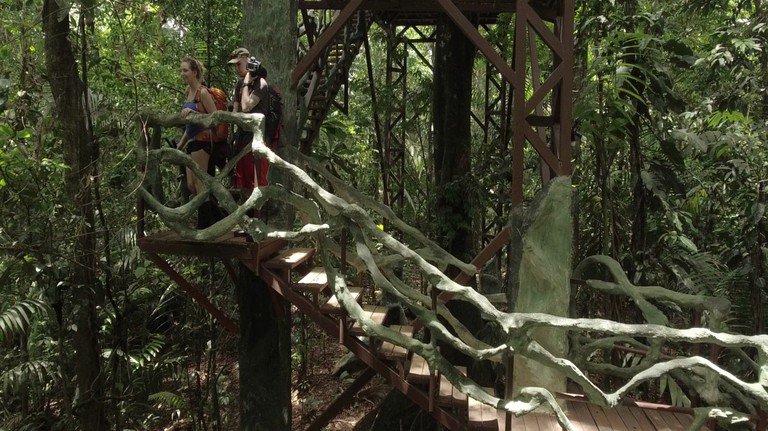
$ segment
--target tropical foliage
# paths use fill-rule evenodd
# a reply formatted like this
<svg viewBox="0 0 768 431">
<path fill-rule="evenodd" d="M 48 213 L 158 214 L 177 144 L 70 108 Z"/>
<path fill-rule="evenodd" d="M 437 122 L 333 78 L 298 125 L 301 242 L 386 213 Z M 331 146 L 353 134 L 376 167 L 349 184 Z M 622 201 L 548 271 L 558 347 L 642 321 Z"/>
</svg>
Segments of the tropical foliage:
<svg viewBox="0 0 768 431">
<path fill-rule="evenodd" d="M 661 285 L 687 293 L 727 297 L 733 305 L 724 330 L 748 334 L 764 334 L 768 318 L 765 302 L 768 272 L 768 151 L 768 28 L 762 1 L 647 0 L 577 1 L 576 142 L 574 183 L 577 191 L 575 262 L 595 254 L 611 256 L 627 268 L 635 285 Z M 97 305 L 109 419 L 114 429 L 155 429 L 170 422 L 185 421 L 195 429 L 228 429 L 235 417 L 228 367 L 218 352 L 229 339 L 137 250 L 134 230 L 136 117 L 141 110 L 176 111 L 183 87 L 177 73 L 179 58 L 191 53 L 208 65 L 208 82 L 228 89 L 235 78 L 226 67 L 227 53 L 239 43 L 240 5 L 230 2 L 133 1 L 127 2 L 73 2 L 69 16 L 82 79 L 87 82 L 94 141 L 99 153 L 96 185 L 99 285 L 104 289 Z M 0 429 L 69 429 L 76 420 L 78 395 L 73 388 L 73 286 L 68 285 L 76 220 L 65 201 L 63 144 L 54 133 L 52 92 L 48 85 L 40 23 L 41 1 L 9 0 L 0 19 L 0 319 Z M 315 156 L 356 188 L 379 198 L 382 190 L 374 117 L 395 110 L 397 100 L 385 78 L 387 34 L 375 27 L 369 35 L 377 105 L 372 105 L 366 60 L 360 55 L 351 72 L 348 111 L 331 113 L 315 146 Z M 425 61 L 432 57 L 430 44 L 417 44 L 401 55 L 408 56 L 407 119 L 403 125 L 407 156 L 404 169 L 406 221 L 428 233 L 436 232 L 429 204 L 434 193 L 430 104 L 432 75 Z M 478 204 L 475 217 L 492 212 L 489 194 L 505 195 L 499 185 L 508 173 L 488 168 L 510 162 L 487 145 L 476 127 L 473 165 L 478 184 L 464 189 Z M 578 316 L 631 321 L 638 318 L 621 303 L 593 301 L 593 294 L 579 289 L 574 307 Z M 211 287 L 213 302 L 231 305 L 231 292 L 220 267 L 189 261 L 187 276 Z M 656 400 L 686 404 L 687 396 L 673 375 L 646 391 Z M 750 374 L 747 358 L 730 354 L 719 358 L 738 374 Z M 670 307 L 669 311 L 682 326 L 699 323 L 700 318 Z M 503 42 L 510 38 L 507 24 L 488 28 L 489 38 Z M 475 88 L 483 88 L 483 62 L 478 56 Z M 483 98 L 473 95 L 476 112 L 483 112 Z M 528 197 L 537 189 L 532 180 Z"/>
</svg>

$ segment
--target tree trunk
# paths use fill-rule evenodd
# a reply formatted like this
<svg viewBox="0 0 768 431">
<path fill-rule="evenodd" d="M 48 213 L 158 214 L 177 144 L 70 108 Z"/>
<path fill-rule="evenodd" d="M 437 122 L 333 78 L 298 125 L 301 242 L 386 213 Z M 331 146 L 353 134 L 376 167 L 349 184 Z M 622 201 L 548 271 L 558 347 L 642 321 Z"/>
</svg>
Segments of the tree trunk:
<svg viewBox="0 0 768 431">
<path fill-rule="evenodd" d="M 280 298 L 258 277 L 246 267 L 241 266 L 237 296 L 240 313 L 239 369 L 240 375 L 240 430 L 287 431 L 291 429 L 291 359 L 290 310 L 286 302 Z"/>
<path fill-rule="evenodd" d="M 434 62 L 434 86 L 433 113 L 435 144 L 434 164 L 436 197 L 434 211 L 440 244 L 455 256 L 469 262 L 474 256 L 473 218 L 474 196 L 471 160 L 471 104 L 472 74 L 476 49 L 460 30 L 447 16 L 443 16 L 437 23 Z M 478 310 L 461 301 L 453 301 L 448 304 L 450 310 L 472 331 L 480 330 L 482 323 Z M 469 365 L 466 358 L 447 348 L 444 353 L 449 360 L 457 364 Z M 452 276 L 457 274 L 449 269 L 447 274 Z"/>
<path fill-rule="evenodd" d="M 630 102 L 634 105 L 636 115 L 633 122 L 628 126 L 627 135 L 630 146 L 630 165 L 631 179 L 633 188 L 632 197 L 633 204 L 632 209 L 634 216 L 632 224 L 632 233 L 630 247 L 630 259 L 626 266 L 628 276 L 633 279 L 638 265 L 646 260 L 645 252 L 646 248 L 648 208 L 648 192 L 642 178 L 642 172 L 645 166 L 645 162 L 641 139 L 642 118 L 648 115 L 648 109 L 645 103 L 634 99 Z M 629 63 L 639 65 L 632 72 L 634 89 L 639 97 L 644 99 L 646 90 L 644 85 L 645 77 L 640 65 L 642 59 L 636 47 L 630 47 L 627 51 L 633 54 L 627 58 Z M 627 33 L 632 33 L 636 31 L 636 26 L 632 18 L 636 13 L 638 3 L 634 0 L 625 1 L 624 7 L 625 15 L 628 19 Z"/>
<path fill-rule="evenodd" d="M 70 42 L 69 8 L 53 0 L 45 0 L 42 19 L 45 36 L 45 49 L 49 82 L 54 100 L 57 132 L 63 143 L 64 160 L 70 168 L 66 173 L 65 186 L 77 225 L 73 237 L 72 265 L 70 285 L 73 296 L 73 311 L 75 330 L 73 339 L 76 361 L 75 369 L 78 394 L 73 412 L 78 418 L 82 429 L 86 431 L 107 429 L 103 395 L 104 380 L 101 368 L 98 323 L 96 313 L 96 300 L 100 297 L 96 269 L 96 244 L 94 230 L 94 207 L 92 188 L 96 162 L 94 149 L 91 144 L 84 101 L 85 89 L 80 77 L 72 46 Z"/>
<path fill-rule="evenodd" d="M 285 146 L 294 146 L 298 140 L 297 125 L 297 94 L 295 89 L 290 89 L 290 75 L 298 60 L 296 56 L 296 48 L 298 41 L 298 27 L 297 20 L 298 8 L 296 0 L 277 1 L 273 2 L 254 0 L 245 0 L 244 5 L 244 14 L 242 26 L 243 44 L 268 70 L 267 82 L 281 91 L 283 102 L 283 127 L 280 134 L 280 144 L 276 152 L 279 156 L 286 158 Z M 292 207 L 275 202 L 270 204 L 271 214 L 270 223 L 279 226 L 291 226 L 296 214 Z M 269 183 L 280 183 L 288 189 L 292 189 L 292 180 L 290 176 L 283 176 L 279 170 L 269 169 Z"/>
<path fill-rule="evenodd" d="M 476 182 L 472 179 L 471 164 L 471 129 L 470 125 L 472 74 L 476 49 L 452 21 L 444 15 L 438 22 L 436 32 L 434 71 L 434 85 L 433 114 L 435 143 L 434 150 L 437 226 L 440 242 L 447 250 L 463 260 L 469 260 L 474 257 L 472 251 L 474 247 L 472 229 L 473 191 L 470 187 Z"/>
<path fill-rule="evenodd" d="M 240 314 L 240 430 L 291 430 L 291 353 L 290 312 L 284 300 L 274 298 L 270 288 L 246 268 L 242 267 L 237 296 Z M 296 62 L 297 26 L 297 0 L 270 2 L 254 0 L 245 0 L 242 27 L 243 45 L 267 67 L 269 84 L 282 91 L 283 103 L 283 119 L 284 127 L 281 131 L 280 146 L 293 145 L 296 141 L 296 94 L 289 87 L 289 76 Z M 269 202 L 269 222 L 274 225 L 283 226 L 292 224 L 293 212 L 287 205 L 275 206 Z M 280 182 L 285 188 L 291 189 L 290 177 L 281 178 L 280 172 L 270 168 L 269 183 Z M 279 147 L 278 155 L 285 156 Z"/>
</svg>

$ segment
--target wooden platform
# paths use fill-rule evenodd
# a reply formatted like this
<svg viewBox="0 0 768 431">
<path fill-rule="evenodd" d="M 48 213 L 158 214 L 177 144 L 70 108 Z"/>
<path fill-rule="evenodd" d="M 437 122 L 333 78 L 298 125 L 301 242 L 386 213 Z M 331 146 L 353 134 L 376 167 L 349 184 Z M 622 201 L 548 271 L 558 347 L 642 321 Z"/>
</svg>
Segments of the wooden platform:
<svg viewBox="0 0 768 431">
<path fill-rule="evenodd" d="M 287 245 L 287 241 L 280 239 L 269 239 L 259 242 L 252 242 L 245 237 L 234 232 L 229 232 L 211 241 L 194 240 L 181 238 L 178 233 L 171 231 L 163 231 L 151 235 L 139 238 L 137 242 L 140 249 L 144 252 L 158 254 L 205 257 L 230 258 L 248 260 L 260 260 L 276 253 Z"/>
<path fill-rule="evenodd" d="M 437 15 L 443 12 L 434 1 L 426 0 L 414 0 L 393 2 L 385 0 L 368 0 L 360 5 L 359 10 L 374 11 L 387 22 L 392 22 L 398 25 L 436 25 Z M 495 23 L 500 13 L 510 13 L 515 12 L 516 8 L 515 0 L 453 0 L 452 2 L 461 12 L 477 14 L 480 23 Z M 299 0 L 299 8 L 310 9 L 327 9 L 340 10 L 349 3 L 345 0 Z M 556 3 L 550 0 L 536 0 L 529 3 L 543 16 L 551 19 L 557 14 Z"/>
<path fill-rule="evenodd" d="M 566 405 L 566 414 L 577 431 L 686 431 L 693 421 L 693 415 L 664 409 L 650 409 L 627 406 L 618 406 L 610 409 L 589 403 L 567 400 Z M 475 420 L 473 428 L 506 431 L 507 429 L 514 430 L 529 430 L 533 431 L 546 430 L 556 431 L 562 429 L 554 416 L 542 413 L 532 413 L 518 418 L 511 414 L 510 422 L 511 428 L 507 428 L 505 421 L 505 413 L 498 410 L 495 424 L 488 420 L 489 412 L 474 412 Z M 475 403 L 470 403 L 470 409 L 479 410 L 479 406 Z"/>
</svg>

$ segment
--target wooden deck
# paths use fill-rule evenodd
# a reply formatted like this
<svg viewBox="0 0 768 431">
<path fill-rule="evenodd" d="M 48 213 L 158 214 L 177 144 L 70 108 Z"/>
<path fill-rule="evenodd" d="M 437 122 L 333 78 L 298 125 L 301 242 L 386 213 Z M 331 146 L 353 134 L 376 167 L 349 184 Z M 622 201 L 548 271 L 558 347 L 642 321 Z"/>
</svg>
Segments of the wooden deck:
<svg viewBox="0 0 768 431">
<path fill-rule="evenodd" d="M 671 407 L 655 405 L 651 408 L 642 408 L 638 406 L 619 406 L 609 409 L 582 400 L 566 399 L 565 404 L 566 413 L 576 431 L 607 431 L 611 430 L 626 431 L 685 431 L 693 422 L 693 416 Z M 517 417 L 511 414 L 508 419 L 505 412 L 482 405 L 471 399 L 469 404 L 471 429 L 504 431 L 508 430 L 553 431 L 559 431 L 561 428 L 554 416 L 546 413 L 530 413 L 524 416 Z"/>
<path fill-rule="evenodd" d="M 270 256 L 277 252 L 287 245 L 286 240 L 274 239 L 269 239 L 259 242 L 250 241 L 247 236 L 230 231 L 212 241 L 204 241 L 181 238 L 178 233 L 169 230 L 156 233 L 144 237 L 140 237 L 137 241 L 140 249 L 146 253 L 172 255 L 239 259 L 246 260 L 260 260 Z"/>
<path fill-rule="evenodd" d="M 573 422 L 577 430 L 590 431 L 616 430 L 661 431 L 686 431 L 693 421 L 693 415 L 662 409 L 653 409 L 625 406 L 618 406 L 610 409 L 588 403 L 572 401 L 567 401 L 568 416 Z"/>
</svg>

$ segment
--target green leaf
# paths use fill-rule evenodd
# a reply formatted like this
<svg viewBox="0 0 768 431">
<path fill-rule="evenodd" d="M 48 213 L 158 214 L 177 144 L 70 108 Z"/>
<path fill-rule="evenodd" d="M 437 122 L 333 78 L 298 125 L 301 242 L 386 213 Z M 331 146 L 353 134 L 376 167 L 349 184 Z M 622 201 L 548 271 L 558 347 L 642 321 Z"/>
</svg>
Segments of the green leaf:
<svg viewBox="0 0 768 431">
<path fill-rule="evenodd" d="M 33 316 L 37 314 L 46 314 L 48 310 L 47 304 L 40 300 L 25 300 L 12 306 L 0 314 L 0 344 L 14 336 L 26 334 L 32 321 Z"/>
<path fill-rule="evenodd" d="M 137 266 L 134 271 L 134 276 L 137 278 L 139 278 L 143 276 L 146 272 L 146 268 L 143 266 Z"/>
<path fill-rule="evenodd" d="M 181 396 L 167 391 L 161 391 L 149 395 L 148 398 L 149 401 L 165 405 L 175 409 L 182 409 L 186 407 L 186 403 L 185 399 Z"/>
<path fill-rule="evenodd" d="M 688 251 L 692 253 L 698 253 L 698 249 L 691 239 L 687 238 L 686 236 L 680 235 L 679 234 L 678 239 L 678 240 L 683 247 Z"/>
<path fill-rule="evenodd" d="M 749 226 L 756 226 L 762 219 L 765 215 L 766 211 L 766 205 L 762 203 L 757 204 L 752 206 L 752 209 L 749 220 Z"/>
</svg>

